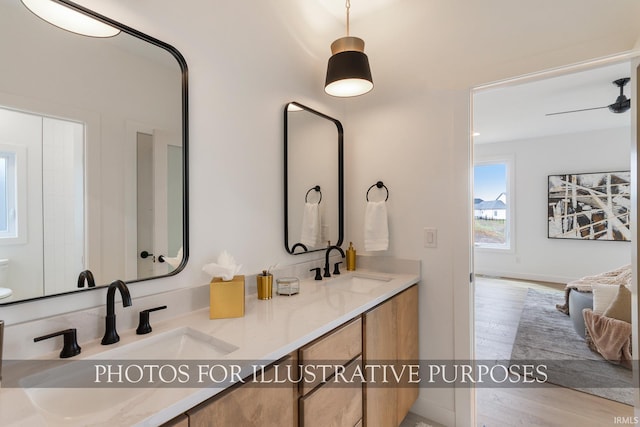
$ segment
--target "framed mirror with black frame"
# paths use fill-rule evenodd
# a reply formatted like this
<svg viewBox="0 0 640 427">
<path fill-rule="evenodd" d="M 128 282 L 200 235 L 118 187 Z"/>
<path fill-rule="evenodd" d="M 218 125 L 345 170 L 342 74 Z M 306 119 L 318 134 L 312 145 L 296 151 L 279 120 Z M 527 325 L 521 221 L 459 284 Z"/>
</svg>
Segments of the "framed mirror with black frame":
<svg viewBox="0 0 640 427">
<path fill-rule="evenodd" d="M 339 120 L 296 102 L 288 102 L 284 109 L 284 242 L 286 251 L 293 255 L 327 249 L 327 245 L 341 245 L 343 241 L 344 225 L 344 164 L 343 155 L 344 137 L 343 126 Z"/>
<path fill-rule="evenodd" d="M 0 305 L 87 290 L 76 287 L 80 271 L 91 270 L 98 287 L 117 279 L 130 283 L 176 274 L 185 267 L 188 256 L 188 157 L 187 65 L 182 55 L 171 45 L 66 0 L 54 2 L 117 29 L 111 37 L 91 37 L 62 29 L 35 15 L 19 0 L 0 0 L 0 48 L 6 60 L 0 81 L 0 179 L 5 181 L 7 191 L 0 193 L 0 288 L 9 289 L 10 296 L 0 299 Z"/>
</svg>

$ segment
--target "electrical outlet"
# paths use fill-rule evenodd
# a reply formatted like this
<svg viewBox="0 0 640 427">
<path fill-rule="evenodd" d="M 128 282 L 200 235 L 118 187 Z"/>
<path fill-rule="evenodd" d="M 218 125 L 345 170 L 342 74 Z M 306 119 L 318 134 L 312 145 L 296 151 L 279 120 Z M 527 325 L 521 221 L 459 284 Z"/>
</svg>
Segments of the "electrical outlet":
<svg viewBox="0 0 640 427">
<path fill-rule="evenodd" d="M 436 248 L 437 246 L 437 229 L 435 228 L 424 228 L 424 247 L 427 248 Z"/>
</svg>

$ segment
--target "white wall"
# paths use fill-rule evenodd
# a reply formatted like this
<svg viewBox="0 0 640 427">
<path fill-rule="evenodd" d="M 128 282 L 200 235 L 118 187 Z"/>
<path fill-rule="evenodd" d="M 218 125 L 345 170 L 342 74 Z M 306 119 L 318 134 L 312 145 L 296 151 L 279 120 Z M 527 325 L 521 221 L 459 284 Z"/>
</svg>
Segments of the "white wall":
<svg viewBox="0 0 640 427">
<path fill-rule="evenodd" d="M 401 102 L 382 103 L 383 93 L 375 92 L 366 101 L 375 105 L 358 114 L 351 114 L 348 120 L 345 179 L 349 184 L 346 191 L 347 241 L 352 241 L 358 252 L 364 254 L 363 225 L 366 190 L 377 181 L 382 180 L 389 190 L 388 208 L 390 241 L 389 250 L 379 254 L 422 260 L 422 282 L 419 289 L 420 307 L 420 359 L 425 360 L 451 360 L 455 353 L 455 319 L 454 286 L 468 286 L 469 280 L 468 225 L 472 210 L 467 206 L 468 180 L 464 167 L 469 155 L 468 146 L 456 143 L 457 138 L 463 140 L 469 127 L 464 106 L 468 95 L 466 91 L 446 92 L 425 90 L 413 95 L 405 94 Z M 453 423 L 454 390 L 422 388 L 416 411 L 442 423 Z M 424 248 L 424 227 L 437 228 L 438 248 Z M 455 267 L 455 261 L 462 264 L 462 268 Z"/>
<path fill-rule="evenodd" d="M 475 273 L 558 282 L 565 282 L 589 275 L 613 269 L 631 262 L 631 246 L 629 242 L 602 241 L 584 241 L 547 238 L 547 176 L 565 173 L 581 173 L 630 170 L 630 132 L 629 127 L 574 134 L 550 136 L 543 138 L 474 145 L 474 155 L 476 160 L 486 160 L 503 155 L 514 156 L 514 171 L 515 229 L 513 239 L 513 251 L 508 252 L 486 249 L 475 249 Z"/>
<path fill-rule="evenodd" d="M 44 294 L 48 295 L 66 292 L 75 288 L 79 272 L 84 270 L 85 238 L 84 215 L 84 177 L 85 173 L 84 160 L 84 125 L 73 122 L 43 117 L 42 148 L 42 171 L 37 171 L 38 167 L 30 168 L 29 173 L 42 173 L 42 188 L 40 193 L 36 181 L 32 181 L 28 191 L 39 193 L 43 200 L 43 215 L 38 220 L 43 222 L 44 232 L 44 239 L 42 251 L 44 259 Z M 15 279 L 11 284 L 19 290 L 23 282 Z M 33 270 L 37 265 L 26 262 Z"/>
</svg>

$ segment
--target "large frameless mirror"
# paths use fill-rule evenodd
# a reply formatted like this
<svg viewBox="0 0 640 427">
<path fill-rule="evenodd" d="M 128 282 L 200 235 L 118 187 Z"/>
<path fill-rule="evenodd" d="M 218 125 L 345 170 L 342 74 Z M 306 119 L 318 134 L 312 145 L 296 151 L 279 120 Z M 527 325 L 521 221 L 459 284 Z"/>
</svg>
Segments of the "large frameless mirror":
<svg viewBox="0 0 640 427">
<path fill-rule="evenodd" d="M 179 52 L 169 45 L 65 0 L 56 2 L 116 28 L 117 35 L 105 38 L 85 36 L 61 29 L 36 16 L 19 0 L 0 0 L 0 50 L 4 59 L 0 67 L 0 249 L 0 305 L 80 291 L 77 284 L 79 272 L 91 269 L 98 287 L 119 278 L 129 283 L 174 274 L 184 268 L 188 256 L 187 213 L 187 65 Z"/>
<path fill-rule="evenodd" d="M 285 248 L 291 255 L 325 249 L 329 242 L 333 245 L 341 245 L 343 240 L 343 128 L 341 123 L 335 119 L 296 102 L 286 104 L 284 111 L 284 205 L 285 218 L 284 231 Z"/>
</svg>

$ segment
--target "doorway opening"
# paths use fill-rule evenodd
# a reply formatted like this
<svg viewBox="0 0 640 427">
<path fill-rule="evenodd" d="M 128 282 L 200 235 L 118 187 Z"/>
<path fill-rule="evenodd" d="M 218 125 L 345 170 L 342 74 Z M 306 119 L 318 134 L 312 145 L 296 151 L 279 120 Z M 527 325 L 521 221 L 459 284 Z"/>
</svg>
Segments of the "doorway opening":
<svg viewBox="0 0 640 427">
<path fill-rule="evenodd" d="M 526 353 L 530 359 L 551 360 L 565 351 L 562 345 L 570 341 L 581 351 L 572 356 L 578 360 L 601 357 L 603 366 L 609 364 L 602 355 L 592 349 L 573 323 L 582 316 L 568 315 L 557 310 L 556 305 L 564 305 L 566 284 L 585 278 L 597 277 L 626 268 L 620 280 L 631 288 L 631 244 L 623 236 L 629 236 L 629 220 L 617 220 L 630 214 L 631 112 L 614 112 L 609 108 L 620 96 L 616 80 L 635 76 L 628 58 L 622 61 L 595 64 L 478 89 L 473 93 L 474 239 L 473 270 L 475 274 L 475 314 L 474 325 L 475 359 L 510 364 Z M 575 390 L 579 384 L 566 384 L 550 373 L 549 388 L 496 389 L 478 388 L 476 396 L 476 413 L 479 424 L 490 424 L 491 413 L 512 413 L 513 422 L 536 419 L 543 424 L 551 406 L 540 397 L 544 394 L 555 396 L 554 401 L 584 400 L 584 393 Z M 633 415 L 633 388 L 627 388 L 622 395 L 591 395 L 589 414 L 567 414 L 576 426 L 586 419 L 604 415 L 608 424 L 611 416 Z M 559 183 L 555 177 L 564 177 L 566 196 L 560 194 L 565 211 L 558 212 Z M 616 382 L 604 378 L 602 388 L 611 389 Z M 592 311 L 596 292 L 583 292 L 589 296 Z M 611 179 L 621 183 L 620 190 L 611 188 Z M 498 175 L 502 188 L 491 182 Z M 510 401 L 508 410 L 498 402 Z M 558 223 L 562 232 L 556 234 Z"/>
</svg>

